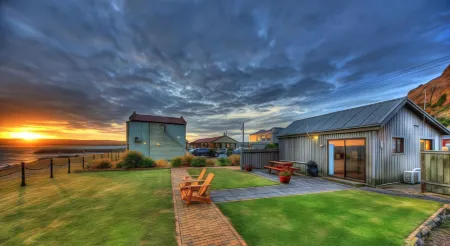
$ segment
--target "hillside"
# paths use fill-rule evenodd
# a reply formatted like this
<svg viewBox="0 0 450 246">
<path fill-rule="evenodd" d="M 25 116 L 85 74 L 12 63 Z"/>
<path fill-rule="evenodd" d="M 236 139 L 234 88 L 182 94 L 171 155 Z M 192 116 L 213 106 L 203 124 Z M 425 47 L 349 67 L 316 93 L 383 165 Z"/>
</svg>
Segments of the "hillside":
<svg viewBox="0 0 450 246">
<path fill-rule="evenodd" d="M 444 71 L 442 75 L 412 90 L 408 94 L 408 98 L 410 99 L 422 107 L 424 103 L 425 90 L 426 88 L 426 111 L 436 118 L 442 123 L 446 126 L 450 126 L 450 64 Z"/>
</svg>

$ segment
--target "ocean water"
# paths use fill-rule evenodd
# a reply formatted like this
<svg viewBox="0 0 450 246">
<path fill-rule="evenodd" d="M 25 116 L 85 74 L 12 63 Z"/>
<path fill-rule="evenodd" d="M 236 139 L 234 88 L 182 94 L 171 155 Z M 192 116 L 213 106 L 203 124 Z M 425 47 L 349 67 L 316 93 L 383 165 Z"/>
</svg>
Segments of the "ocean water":
<svg viewBox="0 0 450 246">
<path fill-rule="evenodd" d="M 62 155 L 67 156 L 79 155 L 83 154 L 82 150 L 92 150 L 88 153 L 101 153 L 107 149 L 113 150 L 122 149 L 127 146 L 50 146 L 28 147 L 8 146 L 0 145 L 0 169 L 2 166 L 9 165 L 19 164 L 22 162 L 31 162 L 43 158 L 53 157 L 57 157 Z M 34 153 L 39 150 L 44 150 L 46 153 Z M 72 150 L 65 153 L 64 150 Z M 94 150 L 99 150 L 98 152 Z M 80 150 L 79 152 L 76 150 Z"/>
</svg>

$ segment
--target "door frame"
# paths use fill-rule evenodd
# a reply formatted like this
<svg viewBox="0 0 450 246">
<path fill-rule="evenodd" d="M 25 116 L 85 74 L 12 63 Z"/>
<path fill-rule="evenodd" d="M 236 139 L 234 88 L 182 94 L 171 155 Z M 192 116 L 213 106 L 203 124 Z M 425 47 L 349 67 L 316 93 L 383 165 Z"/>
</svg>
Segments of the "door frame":
<svg viewBox="0 0 450 246">
<path fill-rule="evenodd" d="M 348 138 L 339 138 L 327 139 L 327 151 L 326 155 L 327 163 L 327 175 L 335 178 L 346 179 L 361 182 L 367 183 L 367 169 L 368 165 L 367 164 L 368 158 L 367 160 L 368 154 L 367 141 L 367 137 L 350 137 Z M 330 166 L 329 159 L 329 141 L 336 141 L 334 140 L 339 140 L 344 141 L 344 152 L 346 156 L 346 141 L 344 140 L 364 140 L 365 154 L 365 165 L 364 180 L 360 179 L 351 178 L 346 176 L 346 170 L 347 161 L 345 156 L 344 161 L 344 177 L 341 177 L 333 175 L 328 175 Z"/>
</svg>

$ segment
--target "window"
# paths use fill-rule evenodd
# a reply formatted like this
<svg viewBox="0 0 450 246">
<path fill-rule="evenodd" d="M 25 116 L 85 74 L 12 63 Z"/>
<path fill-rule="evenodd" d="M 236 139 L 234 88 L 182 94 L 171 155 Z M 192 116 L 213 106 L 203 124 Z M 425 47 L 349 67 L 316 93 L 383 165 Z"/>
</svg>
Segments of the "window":
<svg viewBox="0 0 450 246">
<path fill-rule="evenodd" d="M 230 148 L 231 144 L 227 143 L 226 144 L 226 148 Z"/>
<path fill-rule="evenodd" d="M 404 153 L 404 139 L 402 138 L 393 138 L 393 153 Z"/>
<path fill-rule="evenodd" d="M 432 150 L 433 146 L 432 145 L 432 140 L 428 139 L 421 139 L 420 142 L 420 149 L 421 151 L 425 151 Z"/>
<path fill-rule="evenodd" d="M 221 148 L 221 143 L 215 143 L 215 148 Z"/>
</svg>

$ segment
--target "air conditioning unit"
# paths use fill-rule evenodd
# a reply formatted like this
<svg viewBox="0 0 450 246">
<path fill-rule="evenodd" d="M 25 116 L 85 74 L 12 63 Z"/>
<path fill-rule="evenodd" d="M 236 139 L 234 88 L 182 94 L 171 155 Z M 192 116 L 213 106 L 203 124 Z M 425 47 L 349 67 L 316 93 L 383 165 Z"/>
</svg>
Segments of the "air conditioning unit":
<svg viewBox="0 0 450 246">
<path fill-rule="evenodd" d="M 404 174 L 404 183 L 412 184 L 416 184 L 420 183 L 421 179 L 421 172 L 420 168 L 416 168 L 412 170 L 414 171 L 405 171 Z"/>
</svg>

